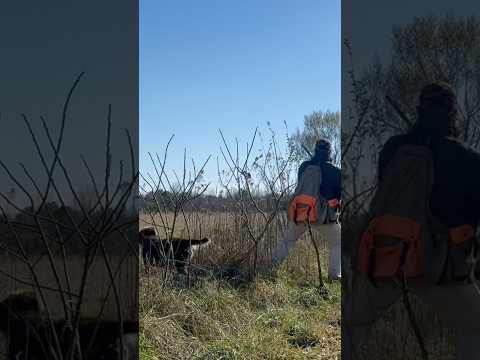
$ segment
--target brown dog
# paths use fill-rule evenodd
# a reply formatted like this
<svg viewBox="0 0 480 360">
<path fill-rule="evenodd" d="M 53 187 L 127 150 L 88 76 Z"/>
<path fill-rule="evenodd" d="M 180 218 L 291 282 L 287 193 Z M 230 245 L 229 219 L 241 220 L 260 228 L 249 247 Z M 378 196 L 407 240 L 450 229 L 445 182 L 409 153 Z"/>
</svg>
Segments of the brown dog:
<svg viewBox="0 0 480 360">
<path fill-rule="evenodd" d="M 145 265 L 151 265 L 162 266 L 167 264 L 167 260 L 172 260 L 177 270 L 183 274 L 185 271 L 185 265 L 191 260 L 194 247 L 200 246 L 209 243 L 210 239 L 206 238 L 200 239 L 182 239 L 174 238 L 170 241 L 165 239 L 161 239 L 157 236 L 154 228 L 151 227 L 142 229 L 139 233 L 139 241 L 142 247 L 142 256 Z"/>
</svg>

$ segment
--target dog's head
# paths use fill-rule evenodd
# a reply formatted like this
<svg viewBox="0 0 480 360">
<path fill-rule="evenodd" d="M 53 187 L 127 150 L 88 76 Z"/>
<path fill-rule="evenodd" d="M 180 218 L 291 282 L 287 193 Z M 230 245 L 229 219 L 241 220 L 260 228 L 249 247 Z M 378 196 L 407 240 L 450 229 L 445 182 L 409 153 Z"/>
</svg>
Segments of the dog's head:
<svg viewBox="0 0 480 360">
<path fill-rule="evenodd" d="M 144 240 L 151 239 L 153 239 L 152 240 L 157 238 L 155 230 L 153 227 L 147 227 L 149 228 L 145 228 L 139 231 L 139 243 L 142 244 L 143 244 Z"/>
</svg>

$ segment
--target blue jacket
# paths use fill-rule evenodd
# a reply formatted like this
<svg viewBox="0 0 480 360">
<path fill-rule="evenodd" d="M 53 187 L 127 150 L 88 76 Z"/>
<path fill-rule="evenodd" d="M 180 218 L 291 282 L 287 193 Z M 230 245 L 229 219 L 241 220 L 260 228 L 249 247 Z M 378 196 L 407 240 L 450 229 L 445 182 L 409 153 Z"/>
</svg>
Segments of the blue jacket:
<svg viewBox="0 0 480 360">
<path fill-rule="evenodd" d="M 480 154 L 464 145 L 459 141 L 449 137 L 442 137 L 432 140 L 430 147 L 433 153 L 434 161 L 434 180 L 430 203 L 430 210 L 435 217 L 449 227 L 469 224 L 476 226 L 480 218 Z M 379 181 L 382 181 L 382 172 L 400 146 L 406 144 L 417 144 L 422 141 L 417 134 L 412 132 L 404 135 L 394 136 L 387 141 L 380 154 L 379 163 Z"/>
<path fill-rule="evenodd" d="M 299 169 L 298 174 L 298 179 L 300 177 L 307 166 L 312 165 L 318 165 L 321 167 L 322 175 L 322 180 L 320 188 L 320 194 L 328 200 L 333 199 L 341 200 L 341 170 L 330 162 L 322 159 L 312 159 L 302 163 Z"/>
</svg>

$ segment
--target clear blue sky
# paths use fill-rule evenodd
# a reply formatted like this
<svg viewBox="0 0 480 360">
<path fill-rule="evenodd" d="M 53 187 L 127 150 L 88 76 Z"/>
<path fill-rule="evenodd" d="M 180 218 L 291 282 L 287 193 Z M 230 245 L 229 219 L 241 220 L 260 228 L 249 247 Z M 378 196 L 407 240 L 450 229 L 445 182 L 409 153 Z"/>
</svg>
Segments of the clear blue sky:
<svg viewBox="0 0 480 360">
<path fill-rule="evenodd" d="M 171 0 L 141 0 L 140 5 L 140 167 L 141 173 L 152 172 L 153 168 L 147 155 L 148 151 L 161 153 L 171 135 L 175 134 L 169 157 L 169 169 L 181 170 L 183 160 L 183 150 L 187 147 L 187 155 L 199 164 L 209 155 L 213 155 L 205 177 L 210 180 L 216 180 L 216 160 L 221 142 L 218 129 L 222 129 L 226 137 L 233 140 L 236 136 L 243 145 L 250 139 L 256 126 L 264 130 L 268 121 L 280 134 L 284 134 L 283 121 L 287 122 L 290 132 L 302 126 L 304 116 L 315 110 L 340 110 L 340 53 L 341 49 L 340 0 L 244 0 L 240 1 L 210 0 L 195 1 Z"/>
</svg>

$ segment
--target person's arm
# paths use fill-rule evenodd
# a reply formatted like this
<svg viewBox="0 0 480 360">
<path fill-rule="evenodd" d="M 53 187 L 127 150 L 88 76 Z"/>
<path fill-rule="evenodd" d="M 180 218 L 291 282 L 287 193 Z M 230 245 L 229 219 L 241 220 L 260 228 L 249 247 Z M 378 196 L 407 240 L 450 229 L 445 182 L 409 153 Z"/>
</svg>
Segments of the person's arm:
<svg viewBox="0 0 480 360">
<path fill-rule="evenodd" d="M 299 182 L 299 180 L 302 174 L 306 168 L 309 164 L 309 161 L 304 161 L 306 162 L 303 162 L 300 166 L 298 170 L 297 178 L 297 182 Z"/>
<path fill-rule="evenodd" d="M 342 197 L 342 181 L 341 170 L 340 168 L 336 168 L 336 176 L 334 190 L 335 198 L 339 200 L 340 201 Z"/>
<path fill-rule="evenodd" d="M 397 149 L 398 145 L 398 138 L 396 137 L 392 137 L 385 143 L 382 149 L 379 154 L 378 169 L 378 181 L 380 182 L 382 178 L 382 174 L 386 166 L 393 156 L 396 149 Z"/>
</svg>

